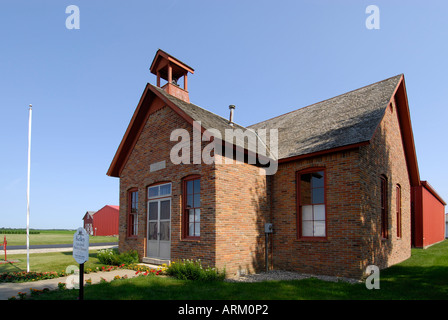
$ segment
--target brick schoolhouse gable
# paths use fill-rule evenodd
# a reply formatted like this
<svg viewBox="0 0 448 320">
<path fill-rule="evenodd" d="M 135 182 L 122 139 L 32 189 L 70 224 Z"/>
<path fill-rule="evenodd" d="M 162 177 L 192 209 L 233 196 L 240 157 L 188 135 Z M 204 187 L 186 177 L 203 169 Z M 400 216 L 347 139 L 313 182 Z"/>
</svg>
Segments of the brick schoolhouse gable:
<svg viewBox="0 0 448 320">
<path fill-rule="evenodd" d="M 269 268 L 360 278 L 369 264 L 386 267 L 410 256 L 410 188 L 420 183 L 404 79 L 402 74 L 245 128 L 191 103 L 188 96 L 186 75 L 194 70 L 163 51 L 158 51 L 151 67 L 151 72 L 157 75 L 157 86 L 147 84 L 107 174 L 120 178 L 120 250 L 137 249 L 142 260 L 154 263 L 182 259 L 201 259 L 205 264 L 226 269 L 229 276 L 265 269 L 265 252 L 268 252 Z M 273 175 L 260 175 L 259 166 L 245 160 L 229 164 L 225 162 L 173 164 L 169 153 L 177 142 L 170 140 L 170 134 L 177 129 L 183 129 L 192 140 L 196 129 L 201 133 L 214 129 L 221 134 L 220 146 L 231 145 L 256 154 L 260 136 L 240 142 L 226 139 L 225 130 L 248 130 L 251 134 L 260 129 L 278 130 L 278 171 Z M 265 249 L 264 225 L 273 222 L 274 232 Z M 215 152 L 214 160 L 223 160 L 227 154 Z M 183 89 L 178 84 L 178 77 L 185 77 Z M 270 146 L 269 135 L 263 143 Z M 160 79 L 169 81 L 163 87 Z M 202 141 L 201 152 L 207 144 Z"/>
</svg>

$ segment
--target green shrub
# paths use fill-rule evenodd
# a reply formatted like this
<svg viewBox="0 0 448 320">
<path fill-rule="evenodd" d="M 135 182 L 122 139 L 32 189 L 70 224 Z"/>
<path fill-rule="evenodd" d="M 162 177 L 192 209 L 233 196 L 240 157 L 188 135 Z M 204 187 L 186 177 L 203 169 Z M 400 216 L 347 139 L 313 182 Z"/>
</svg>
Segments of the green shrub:
<svg viewBox="0 0 448 320">
<path fill-rule="evenodd" d="M 179 261 L 173 262 L 168 266 L 166 270 L 166 274 L 182 280 L 210 281 L 221 281 L 225 279 L 225 270 L 220 272 L 218 269 L 209 267 L 203 267 L 200 260 L 193 261 L 188 259 Z"/>
<path fill-rule="evenodd" d="M 115 265 L 115 261 L 117 260 L 117 255 L 118 257 L 119 253 L 117 249 L 102 249 L 104 250 L 99 250 L 97 254 L 97 257 L 100 262 L 100 263 L 108 265 Z"/>
<path fill-rule="evenodd" d="M 124 252 L 119 255 L 118 264 L 115 265 L 118 265 L 124 264 L 126 265 L 139 262 L 139 258 L 138 254 L 136 250 L 129 250 L 131 251 Z"/>
<path fill-rule="evenodd" d="M 139 260 L 138 254 L 136 250 L 131 250 L 123 253 L 119 253 L 118 249 L 106 249 L 98 251 L 97 257 L 102 264 L 111 265 L 116 265 L 116 266 L 124 264 L 126 265 L 138 262 Z"/>
</svg>

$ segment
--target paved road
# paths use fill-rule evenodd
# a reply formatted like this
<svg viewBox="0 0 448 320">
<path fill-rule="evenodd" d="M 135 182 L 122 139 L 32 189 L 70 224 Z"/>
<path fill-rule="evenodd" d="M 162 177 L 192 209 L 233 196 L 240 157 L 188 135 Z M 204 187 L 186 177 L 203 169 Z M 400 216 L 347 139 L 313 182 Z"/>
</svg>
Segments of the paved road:
<svg viewBox="0 0 448 320">
<path fill-rule="evenodd" d="M 57 248 L 61 248 L 72 247 L 72 244 L 49 244 L 45 245 L 30 245 L 30 249 L 44 249 Z M 104 243 L 89 243 L 90 248 L 91 247 L 96 246 L 100 246 L 117 245 L 117 242 L 106 242 Z M 7 245 L 7 250 L 14 250 L 27 249 L 26 245 L 21 245 L 11 246 Z"/>
<path fill-rule="evenodd" d="M 55 245 L 30 245 L 30 253 L 36 253 L 57 252 L 67 252 L 73 250 L 73 244 L 57 244 Z M 7 246 L 7 255 L 26 254 L 27 252 L 26 246 Z M 90 249 L 94 250 L 95 249 L 103 249 L 117 247 L 119 243 L 115 242 L 110 242 L 106 243 L 93 243 L 89 244 Z M 0 255 L 4 254 L 3 253 L 3 246 L 0 250 Z"/>
</svg>

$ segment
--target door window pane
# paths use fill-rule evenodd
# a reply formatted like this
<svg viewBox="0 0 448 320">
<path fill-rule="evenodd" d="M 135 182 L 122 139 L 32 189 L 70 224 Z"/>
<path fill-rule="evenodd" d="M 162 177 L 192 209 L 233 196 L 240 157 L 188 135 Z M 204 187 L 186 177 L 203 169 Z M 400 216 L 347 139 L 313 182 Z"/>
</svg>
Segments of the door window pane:
<svg viewBox="0 0 448 320">
<path fill-rule="evenodd" d="M 170 222 L 168 221 L 164 221 L 166 222 L 160 222 L 160 240 L 162 241 L 166 241 L 170 240 Z"/>
<path fill-rule="evenodd" d="M 149 225 L 149 229 L 148 236 L 149 240 L 157 240 L 157 222 L 150 222 Z"/>
<path fill-rule="evenodd" d="M 157 220 L 158 218 L 158 202 L 150 202 L 149 205 L 149 220 Z"/>
<path fill-rule="evenodd" d="M 170 200 L 165 200 L 160 202 L 160 218 L 161 220 L 165 220 L 170 219 Z"/>
</svg>

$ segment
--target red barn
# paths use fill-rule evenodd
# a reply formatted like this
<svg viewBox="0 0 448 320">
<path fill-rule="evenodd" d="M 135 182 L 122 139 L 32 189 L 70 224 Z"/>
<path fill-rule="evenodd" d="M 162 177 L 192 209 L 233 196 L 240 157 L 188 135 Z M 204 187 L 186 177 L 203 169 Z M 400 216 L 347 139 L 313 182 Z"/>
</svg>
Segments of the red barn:
<svg viewBox="0 0 448 320">
<path fill-rule="evenodd" d="M 427 181 L 421 181 L 420 185 L 412 188 L 413 215 L 412 224 L 412 245 L 416 247 L 424 248 L 441 241 L 445 239 L 445 201 L 441 198 Z"/>
<path fill-rule="evenodd" d="M 95 212 L 96 211 L 87 211 L 83 218 L 84 224 L 83 226 L 86 231 L 89 235 L 93 235 L 93 216 Z"/>
<path fill-rule="evenodd" d="M 93 227 L 92 231 L 94 236 L 107 236 L 118 235 L 119 215 L 119 206 L 106 205 L 101 209 L 96 212 L 93 216 Z"/>
</svg>

